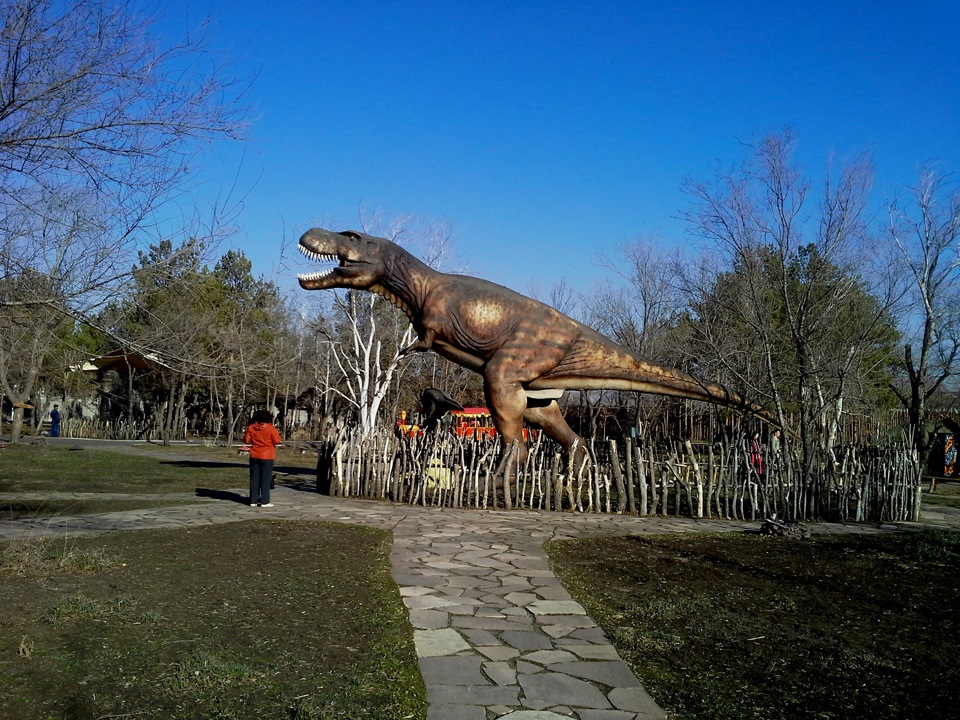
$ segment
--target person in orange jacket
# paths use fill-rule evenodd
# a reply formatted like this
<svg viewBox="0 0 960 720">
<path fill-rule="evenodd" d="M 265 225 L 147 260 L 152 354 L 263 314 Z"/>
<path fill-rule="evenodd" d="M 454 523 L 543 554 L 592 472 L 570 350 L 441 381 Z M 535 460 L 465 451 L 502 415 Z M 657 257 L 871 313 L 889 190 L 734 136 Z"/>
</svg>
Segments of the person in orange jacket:
<svg viewBox="0 0 960 720">
<path fill-rule="evenodd" d="M 248 427 L 244 435 L 244 442 L 250 446 L 249 460 L 250 476 L 250 506 L 272 507 L 270 500 L 270 487 L 276 455 L 276 446 L 283 443 L 278 430 L 272 423 L 270 413 L 265 410 L 259 410 L 254 414 L 253 421 Z"/>
</svg>

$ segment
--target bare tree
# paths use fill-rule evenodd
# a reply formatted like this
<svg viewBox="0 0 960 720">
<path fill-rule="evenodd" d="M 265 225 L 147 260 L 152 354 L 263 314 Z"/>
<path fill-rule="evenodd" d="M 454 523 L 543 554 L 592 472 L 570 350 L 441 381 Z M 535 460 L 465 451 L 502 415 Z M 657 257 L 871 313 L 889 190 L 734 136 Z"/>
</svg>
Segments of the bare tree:
<svg viewBox="0 0 960 720">
<path fill-rule="evenodd" d="M 586 322 L 603 334 L 640 355 L 656 362 L 676 364 L 677 358 L 666 341 L 683 307 L 683 300 L 678 290 L 675 276 L 677 264 L 676 254 L 665 250 L 660 236 L 641 237 L 619 244 L 613 253 L 599 252 L 597 258 L 598 264 L 610 273 L 609 277 L 597 281 L 582 300 Z M 619 406 L 632 415 L 632 426 L 639 428 L 668 401 L 661 397 L 642 396 L 638 393 L 616 391 L 582 392 L 579 408 L 588 428 L 594 430 L 603 404 Z"/>
<path fill-rule="evenodd" d="M 613 283 L 598 283 L 589 297 L 585 300 L 592 325 L 625 346 L 648 358 L 659 361 L 666 360 L 662 344 L 668 332 L 675 324 L 684 306 L 677 280 L 678 259 L 676 253 L 664 251 L 660 237 L 640 238 L 620 245 L 613 256 L 603 253 L 599 255 L 600 265 L 608 270 L 617 281 Z"/>
<path fill-rule="evenodd" d="M 354 408 L 362 435 L 367 435 L 376 429 L 381 407 L 403 357 L 402 351 L 412 342 L 414 335 L 412 325 L 404 318 L 402 322 L 393 310 L 374 300 L 374 294 L 349 291 L 338 296 L 337 302 L 343 313 L 346 342 L 333 342 L 334 358 L 347 387 L 339 394 Z M 387 326 L 394 332 L 384 333 Z"/>
<path fill-rule="evenodd" d="M 869 246 L 864 213 L 872 168 L 865 157 L 842 168 L 835 183 L 828 172 L 818 199 L 804 172 L 791 160 L 794 142 L 790 133 L 765 137 L 754 149 L 754 154 L 738 172 L 719 176 L 714 184 L 690 181 L 686 186 L 695 207 L 685 215 L 695 233 L 713 243 L 724 263 L 721 272 L 710 280 L 710 287 L 693 287 L 697 332 L 694 338 L 712 358 L 748 396 L 770 401 L 786 427 L 788 408 L 797 410 L 806 472 L 816 443 L 830 444 L 846 402 L 865 367 L 875 362 L 877 348 L 890 339 L 891 324 L 887 305 L 873 297 L 852 266 L 856 253 Z"/>
<path fill-rule="evenodd" d="M 913 193 L 913 202 L 902 207 L 896 201 L 890 205 L 888 232 L 898 252 L 899 265 L 906 277 L 902 323 L 908 333 L 908 341 L 904 347 L 903 365 L 906 375 L 906 388 L 895 388 L 898 397 L 907 410 L 915 444 L 925 468 L 933 440 L 927 426 L 928 400 L 957 374 L 960 348 L 960 191 L 950 187 L 943 173 L 927 168 L 921 172 L 920 180 Z"/>
<path fill-rule="evenodd" d="M 55 0 L 3 0 L 0 33 L 0 279 L 8 281 L 0 298 L 0 347 L 34 347 L 33 364 L 43 358 L 44 331 L 37 331 L 30 340 L 2 334 L 24 307 L 42 308 L 85 320 L 129 278 L 136 252 L 144 238 L 169 236 L 198 218 L 187 218 L 179 227 L 164 220 L 160 210 L 168 207 L 191 173 L 198 148 L 216 138 L 238 138 L 243 128 L 242 87 L 224 76 L 223 70 L 212 64 L 202 32 L 179 44 L 160 49 L 152 36 L 154 19 L 139 14 L 131 4 L 82 0 L 66 3 Z M 21 402 L 33 392 L 36 375 L 30 368 L 15 373 L 13 363 L 5 362 L 3 388 L 14 402 Z M 214 208 L 206 229 L 210 234 L 217 233 L 220 208 Z M 21 282 L 32 274 L 46 277 L 45 282 Z"/>
</svg>

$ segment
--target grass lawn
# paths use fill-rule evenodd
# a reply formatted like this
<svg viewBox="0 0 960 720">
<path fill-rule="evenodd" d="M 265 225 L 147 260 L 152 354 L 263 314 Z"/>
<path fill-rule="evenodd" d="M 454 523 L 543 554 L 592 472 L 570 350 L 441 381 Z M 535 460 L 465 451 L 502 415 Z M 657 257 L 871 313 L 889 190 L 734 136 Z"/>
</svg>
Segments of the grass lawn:
<svg viewBox="0 0 960 720">
<path fill-rule="evenodd" d="M 75 720 L 99 718 L 188 719 L 378 720 L 425 717 L 425 690 L 418 669 L 407 612 L 389 572 L 390 533 L 339 524 L 253 521 L 183 530 L 149 530 L 54 541 L 17 542 L 0 547 L 0 709 L 2 720 Z"/>
<path fill-rule="evenodd" d="M 952 479 L 950 480 L 940 480 L 937 484 L 934 492 L 924 492 L 923 498 L 925 503 L 932 505 L 944 505 L 954 507 L 960 507 L 960 482 Z M 925 481 L 924 486 L 925 490 L 930 486 Z"/>
<path fill-rule="evenodd" d="M 960 709 L 960 534 L 930 532 L 920 533 L 820 536 L 805 541 L 742 534 L 643 536 L 554 542 L 548 546 L 555 572 L 605 631 L 653 697 L 675 718 L 689 720 L 953 720 Z"/>
<path fill-rule="evenodd" d="M 153 445 L 130 447 L 123 453 L 97 449 L 73 449 L 64 446 L 16 444 L 0 449 L 0 492 L 47 493 L 101 493 L 101 498 L 64 499 L 53 496 L 34 499 L 0 500 L 0 519 L 106 512 L 190 502 L 180 498 L 144 497 L 132 499 L 107 497 L 110 493 L 162 495 L 196 494 L 199 489 L 213 491 L 247 487 L 248 460 L 230 448 L 181 445 L 169 448 Z M 312 454 L 302 455 L 292 449 L 279 448 L 275 469 L 312 480 L 317 458 Z"/>
</svg>

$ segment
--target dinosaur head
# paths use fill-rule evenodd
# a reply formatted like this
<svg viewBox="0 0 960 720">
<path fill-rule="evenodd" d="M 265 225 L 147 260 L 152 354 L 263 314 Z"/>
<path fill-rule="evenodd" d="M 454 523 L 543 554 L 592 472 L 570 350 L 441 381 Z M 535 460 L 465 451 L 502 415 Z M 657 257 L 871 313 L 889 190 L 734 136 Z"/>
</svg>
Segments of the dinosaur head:
<svg viewBox="0 0 960 720">
<path fill-rule="evenodd" d="M 301 287 L 307 290 L 316 290 L 336 288 L 349 288 L 367 290 L 377 284 L 385 273 L 385 245 L 389 242 L 379 238 L 354 231 L 334 232 L 318 228 L 314 228 L 304 233 L 299 242 L 299 250 L 310 259 L 323 262 L 337 262 L 336 266 L 297 276 Z"/>
</svg>

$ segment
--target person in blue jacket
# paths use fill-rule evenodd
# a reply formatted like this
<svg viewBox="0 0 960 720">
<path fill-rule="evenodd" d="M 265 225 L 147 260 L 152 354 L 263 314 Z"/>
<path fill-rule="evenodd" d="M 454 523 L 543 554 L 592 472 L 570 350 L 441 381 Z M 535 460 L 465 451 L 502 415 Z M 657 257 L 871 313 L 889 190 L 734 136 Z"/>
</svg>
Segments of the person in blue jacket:
<svg viewBox="0 0 960 720">
<path fill-rule="evenodd" d="M 59 413 L 59 404 L 54 404 L 53 408 L 50 414 L 51 420 L 50 437 L 58 437 L 60 433 L 61 414 Z"/>
</svg>

